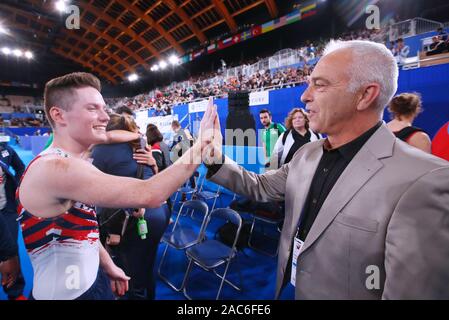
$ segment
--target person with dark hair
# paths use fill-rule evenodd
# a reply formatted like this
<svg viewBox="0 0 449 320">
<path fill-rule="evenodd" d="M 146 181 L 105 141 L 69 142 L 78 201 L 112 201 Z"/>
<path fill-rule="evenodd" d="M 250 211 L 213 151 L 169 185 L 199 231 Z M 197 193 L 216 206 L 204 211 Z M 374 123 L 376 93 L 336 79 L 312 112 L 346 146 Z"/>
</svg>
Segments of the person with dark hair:
<svg viewBox="0 0 449 320">
<path fill-rule="evenodd" d="M 79 299 L 114 299 L 113 292 L 122 296 L 128 289 L 129 277 L 116 265 L 99 241 L 98 223 L 94 206 L 113 208 L 157 208 L 187 180 L 199 166 L 199 159 L 204 149 L 213 139 L 213 128 L 217 113 L 211 100 L 200 125 L 200 139 L 176 164 L 147 180 L 114 176 L 103 173 L 86 159 L 89 147 L 107 141 L 106 129 L 109 119 L 104 100 L 100 92 L 101 84 L 98 78 L 89 73 L 72 73 L 51 80 L 46 84 L 44 92 L 44 103 L 46 115 L 54 133 L 53 144 L 31 162 L 25 172 L 17 192 L 17 198 L 19 202 L 20 222 L 26 248 L 33 267 L 34 274 L 32 298 L 49 300 L 54 299 L 66 300 Z"/>
<path fill-rule="evenodd" d="M 449 37 L 447 32 L 441 27 L 437 29 L 438 36 L 439 36 L 442 41 L 447 42 Z"/>
<path fill-rule="evenodd" d="M 278 167 L 279 167 L 290 162 L 297 150 L 298 150 L 305 144 L 309 142 L 316 141 L 322 138 L 321 135 L 314 132 L 309 128 L 309 121 L 307 113 L 302 108 L 295 108 L 290 111 L 285 121 L 285 125 L 287 129 L 278 139 L 274 148 L 272 156 L 271 163 L 278 163 Z"/>
<path fill-rule="evenodd" d="M 120 115 L 127 115 L 132 117 L 134 116 L 134 112 L 128 107 L 124 105 L 119 107 L 115 110 L 115 114 L 116 113 Z"/>
<path fill-rule="evenodd" d="M 406 45 L 402 37 L 397 40 L 397 44 L 395 52 L 395 56 L 398 63 L 400 64 L 404 63 L 405 60 L 408 56 L 410 52 L 410 47 Z"/>
<path fill-rule="evenodd" d="M 433 37 L 432 38 L 432 44 L 430 44 L 429 49 L 429 51 L 425 54 L 428 56 L 430 56 L 440 54 L 444 52 L 447 48 L 446 49 L 446 44 L 439 36 L 435 36 Z"/>
<path fill-rule="evenodd" d="M 425 133 L 423 129 L 413 126 L 413 123 L 416 118 L 422 111 L 422 103 L 420 95 L 416 93 L 403 93 L 393 98 L 389 104 L 388 109 L 390 111 L 393 120 L 388 123 L 387 126 L 395 135 L 398 138 L 417 148 L 431 154 L 431 141 L 427 133 Z"/>
<path fill-rule="evenodd" d="M 108 245 L 112 252 L 115 262 L 131 277 L 129 290 L 126 295 L 126 299 L 155 299 L 155 287 L 154 266 L 159 242 L 168 224 L 170 216 L 170 211 L 166 203 L 157 208 L 141 208 L 135 209 L 125 228 L 125 232 L 120 235 L 115 234 L 111 235 L 114 239 L 109 238 Z M 149 162 L 147 157 L 141 157 L 143 152 L 140 139 L 128 143 L 104 144 L 95 146 L 92 152 L 93 165 L 105 173 L 117 176 L 128 177 L 137 177 L 139 163 L 142 167 L 142 179 L 148 179 L 156 173 L 149 165 L 156 165 L 155 161 Z M 138 133 L 138 128 L 132 117 L 112 114 L 106 130 L 124 130 Z M 141 239 L 137 232 L 137 219 L 143 217 L 146 221 L 150 231 L 146 239 Z M 101 218 L 103 208 L 98 208 L 98 213 Z"/>
<path fill-rule="evenodd" d="M 267 109 L 262 109 L 259 113 L 260 122 L 264 127 L 262 135 L 262 142 L 265 154 L 265 158 L 267 162 L 266 166 L 270 166 L 269 160 L 275 145 L 280 135 L 286 131 L 285 127 L 281 124 L 276 123 L 272 122 L 272 117 L 271 112 Z"/>
<path fill-rule="evenodd" d="M 147 142 L 151 147 L 152 154 L 157 164 L 159 171 L 160 172 L 172 164 L 170 158 L 170 152 L 168 147 L 163 140 L 163 136 L 156 125 L 152 124 L 148 124 L 146 131 Z"/>
</svg>

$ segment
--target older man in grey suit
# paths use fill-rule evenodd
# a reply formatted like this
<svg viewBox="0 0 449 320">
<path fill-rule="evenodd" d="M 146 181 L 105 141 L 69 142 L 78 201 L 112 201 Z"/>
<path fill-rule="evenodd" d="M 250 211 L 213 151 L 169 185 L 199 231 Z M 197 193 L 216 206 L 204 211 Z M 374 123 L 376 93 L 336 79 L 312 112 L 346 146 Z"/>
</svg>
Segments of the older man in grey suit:
<svg viewBox="0 0 449 320">
<path fill-rule="evenodd" d="M 208 150 L 205 161 L 209 169 L 208 177 L 215 182 L 258 201 L 285 200 L 286 206 L 285 219 L 281 235 L 275 295 L 277 299 L 288 280 L 294 285 L 296 299 L 449 299 L 449 163 L 431 156 L 396 139 L 381 120 L 385 106 L 397 90 L 398 70 L 395 59 L 385 46 L 367 41 L 333 41 L 327 47 L 324 54 L 311 75 L 308 88 L 301 97 L 309 112 L 310 126 L 314 131 L 327 134 L 327 139 L 307 144 L 297 152 L 291 162 L 277 170 L 260 175 L 248 172 L 228 158 L 221 156 L 221 137 L 217 129 L 214 149 Z M 219 130 L 219 124 L 217 119 L 214 126 Z"/>
</svg>

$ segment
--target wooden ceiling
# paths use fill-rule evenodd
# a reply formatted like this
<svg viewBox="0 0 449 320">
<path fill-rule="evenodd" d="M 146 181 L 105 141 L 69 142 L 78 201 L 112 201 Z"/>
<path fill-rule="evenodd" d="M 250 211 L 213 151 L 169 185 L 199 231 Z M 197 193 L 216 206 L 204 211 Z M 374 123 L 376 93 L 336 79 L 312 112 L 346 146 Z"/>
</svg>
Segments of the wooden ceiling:
<svg viewBox="0 0 449 320">
<path fill-rule="evenodd" d="M 2 23 L 13 31 L 20 31 L 21 41 L 39 49 L 43 47 L 88 69 L 113 84 L 121 83 L 128 74 L 144 69 L 149 71 L 154 63 L 172 53 L 182 56 L 191 48 L 207 42 L 213 31 L 224 30 L 232 34 L 238 31 L 238 17 L 245 13 L 255 12 L 263 7 L 269 19 L 276 18 L 279 14 L 278 3 L 283 0 L 111 0 L 68 1 L 80 8 L 80 29 L 67 29 L 64 24 L 68 14 L 62 15 L 55 10 L 56 0 L 21 0 L 11 1 L 5 0 L 0 2 L 0 10 Z"/>
</svg>

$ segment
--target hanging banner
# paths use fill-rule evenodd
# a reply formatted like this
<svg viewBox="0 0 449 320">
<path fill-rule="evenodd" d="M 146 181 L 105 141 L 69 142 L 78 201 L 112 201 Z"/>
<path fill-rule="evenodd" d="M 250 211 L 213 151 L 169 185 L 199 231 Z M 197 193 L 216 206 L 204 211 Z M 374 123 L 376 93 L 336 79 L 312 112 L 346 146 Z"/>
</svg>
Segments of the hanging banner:
<svg viewBox="0 0 449 320">
<path fill-rule="evenodd" d="M 266 105 L 269 104 L 269 91 L 264 91 L 260 92 L 254 92 L 250 93 L 249 97 L 250 101 L 249 105 L 252 106 Z"/>
<path fill-rule="evenodd" d="M 178 120 L 178 115 L 176 114 L 174 115 L 163 116 L 153 117 L 147 118 L 147 124 L 146 122 L 144 129 L 144 133 L 146 130 L 146 125 L 150 123 L 156 125 L 161 133 L 163 134 L 168 133 L 172 131 L 171 124 L 173 120 Z"/>
<path fill-rule="evenodd" d="M 208 99 L 200 101 L 189 103 L 188 108 L 189 106 L 189 113 L 205 112 L 205 111 L 207 108 L 208 103 Z"/>
</svg>

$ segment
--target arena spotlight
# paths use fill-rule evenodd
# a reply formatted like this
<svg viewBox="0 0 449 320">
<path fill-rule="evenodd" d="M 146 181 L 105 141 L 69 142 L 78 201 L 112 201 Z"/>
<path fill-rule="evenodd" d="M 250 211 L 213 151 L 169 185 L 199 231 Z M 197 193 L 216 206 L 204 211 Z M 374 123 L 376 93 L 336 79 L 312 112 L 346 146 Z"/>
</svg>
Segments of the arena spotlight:
<svg viewBox="0 0 449 320">
<path fill-rule="evenodd" d="M 137 80 L 138 80 L 138 75 L 134 73 L 128 76 L 128 81 L 133 82 Z"/>
<path fill-rule="evenodd" d="M 167 61 L 166 63 L 163 59 L 162 61 L 160 61 L 159 65 L 160 69 L 164 69 L 168 66 Z"/>
<path fill-rule="evenodd" d="M 7 29 L 5 29 L 0 23 L 0 34 L 3 34 L 1 33 L 6 34 L 7 34 Z"/>
<path fill-rule="evenodd" d="M 60 0 L 58 1 L 57 1 L 55 5 L 56 9 L 62 13 L 66 12 L 67 7 L 66 2 L 66 0 Z"/>
<path fill-rule="evenodd" d="M 169 62 L 173 65 L 177 65 L 179 62 L 179 58 L 177 56 L 173 55 L 172 54 L 169 58 Z"/>
<path fill-rule="evenodd" d="M 33 57 L 33 53 L 29 51 L 26 51 L 24 54 L 27 59 L 32 59 Z"/>
<path fill-rule="evenodd" d="M 2 49 L 2 53 L 6 55 L 12 54 L 11 53 L 11 49 L 7 47 L 3 47 Z"/>
<path fill-rule="evenodd" d="M 13 54 L 17 57 L 21 57 L 23 56 L 23 52 L 22 51 L 18 49 L 14 49 L 13 52 Z"/>
<path fill-rule="evenodd" d="M 151 67 L 151 71 L 158 71 L 159 70 L 159 66 L 156 64 Z"/>
</svg>

